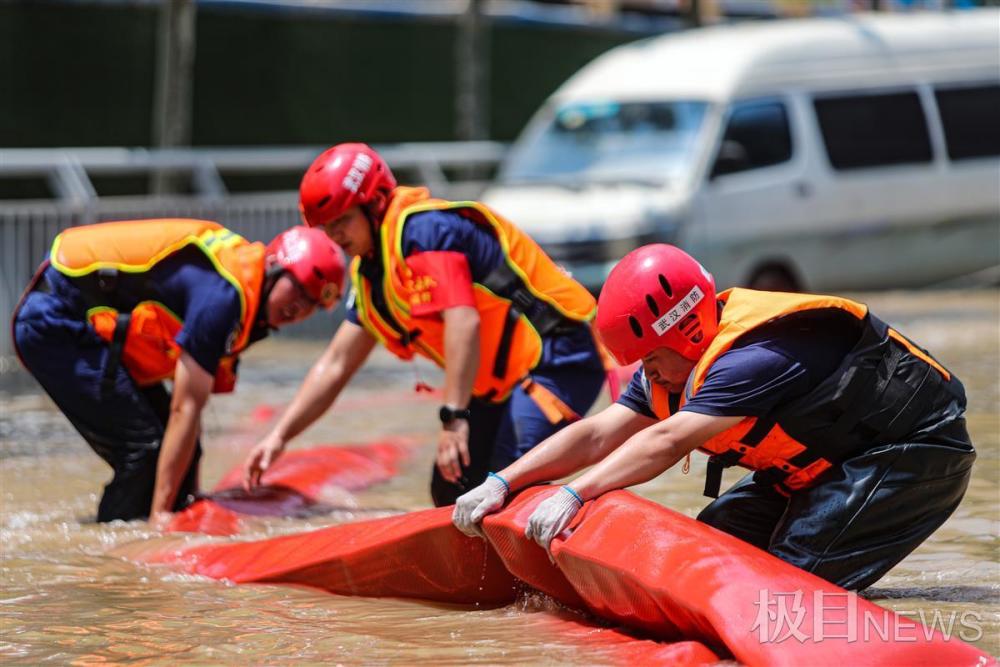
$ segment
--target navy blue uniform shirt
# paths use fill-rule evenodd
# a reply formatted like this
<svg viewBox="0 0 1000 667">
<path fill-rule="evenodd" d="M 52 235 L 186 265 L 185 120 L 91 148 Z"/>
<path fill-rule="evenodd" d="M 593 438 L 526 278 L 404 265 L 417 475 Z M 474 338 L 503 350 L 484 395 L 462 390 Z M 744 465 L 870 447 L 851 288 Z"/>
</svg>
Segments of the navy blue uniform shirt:
<svg viewBox="0 0 1000 667">
<path fill-rule="evenodd" d="M 783 404 L 809 392 L 834 372 L 857 341 L 860 331 L 859 321 L 849 315 L 830 310 L 791 316 L 759 327 L 747 333 L 713 363 L 701 388 L 680 410 L 716 416 L 762 416 Z M 647 383 L 640 366 L 618 402 L 638 413 L 655 418 L 647 391 Z"/>
<path fill-rule="evenodd" d="M 214 375 L 221 358 L 228 352 L 227 348 L 236 338 L 240 324 L 240 299 L 236 288 L 216 271 L 211 262 L 197 247 L 187 247 L 160 261 L 144 274 L 119 273 L 116 289 L 107 297 L 111 305 L 120 311 L 132 310 L 139 302 L 149 300 L 160 302 L 182 321 L 183 325 L 176 337 L 177 344 L 208 372 Z M 45 276 L 53 286 L 53 290 L 65 299 L 77 300 L 82 312 L 88 307 L 72 279 L 49 267 Z"/>
<path fill-rule="evenodd" d="M 407 257 L 419 252 L 436 251 L 450 251 L 465 254 L 473 282 L 482 282 L 504 259 L 500 243 L 488 228 L 465 218 L 453 211 L 431 210 L 412 214 L 408 217 L 403 230 L 402 242 L 403 254 Z M 589 327 L 582 325 L 569 333 L 543 339 L 543 353 L 539 368 L 579 364 L 600 367 L 602 363 L 596 351 Z M 380 284 L 382 277 L 381 259 L 373 258 L 362 262 L 361 272 L 375 284 Z M 372 290 L 373 305 L 385 319 L 390 321 L 381 290 Z M 356 324 L 360 324 L 353 298 L 348 301 L 346 319 Z"/>
</svg>

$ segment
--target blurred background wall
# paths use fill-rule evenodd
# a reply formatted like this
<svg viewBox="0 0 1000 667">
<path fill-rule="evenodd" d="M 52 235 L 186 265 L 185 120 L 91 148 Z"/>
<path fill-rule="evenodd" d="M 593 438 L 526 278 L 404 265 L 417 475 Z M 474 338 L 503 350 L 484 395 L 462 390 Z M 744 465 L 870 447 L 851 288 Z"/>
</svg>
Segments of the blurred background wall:
<svg viewBox="0 0 1000 667">
<path fill-rule="evenodd" d="M 360 136 L 373 143 L 461 139 L 455 101 L 460 70 L 455 46 L 467 0 L 201 0 L 196 5 L 190 99 L 190 143 L 197 146 L 331 143 Z M 152 146 L 159 15 L 168 0 L 3 0 L 0 11 L 0 147 Z M 824 14 L 872 8 L 895 10 L 988 4 L 987 0 L 496 0 L 478 3 L 487 17 L 482 26 L 487 104 L 484 139 L 511 140 L 546 96 L 585 63 L 617 44 L 703 22 Z"/>
<path fill-rule="evenodd" d="M 192 145 L 238 145 L 328 143 L 360 136 L 373 143 L 456 139 L 456 71 L 454 47 L 458 11 L 445 16 L 429 13 L 382 13 L 270 3 L 204 2 L 198 4 L 192 90 Z M 5 52 L 0 73 L 0 145 L 7 147 L 153 145 L 152 125 L 159 2 L 38 2 L 0 3 L 0 42 Z M 497 20 L 489 28 L 489 96 L 494 100 L 487 128 L 489 137 L 511 140 L 542 100 L 579 67 L 610 47 L 636 38 L 643 33 L 613 25 L 571 25 L 522 19 Z"/>
</svg>

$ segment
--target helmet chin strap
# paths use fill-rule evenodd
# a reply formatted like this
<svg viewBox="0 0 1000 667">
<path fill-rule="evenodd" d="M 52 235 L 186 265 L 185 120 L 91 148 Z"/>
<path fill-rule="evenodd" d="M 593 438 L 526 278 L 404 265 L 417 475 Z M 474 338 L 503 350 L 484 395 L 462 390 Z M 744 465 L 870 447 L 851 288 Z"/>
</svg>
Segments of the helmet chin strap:
<svg viewBox="0 0 1000 667">
<path fill-rule="evenodd" d="M 372 241 L 371 248 L 366 257 L 377 256 L 377 249 L 379 245 L 379 240 L 378 225 L 376 221 L 380 224 L 388 205 L 387 196 L 381 192 L 376 192 L 372 199 L 366 204 L 362 205 L 361 209 L 368 223 Z"/>
<path fill-rule="evenodd" d="M 367 219 L 372 242 L 369 251 L 366 255 L 366 257 L 374 257 L 378 255 L 377 250 L 379 243 L 379 238 L 378 231 L 371 215 L 367 207 L 364 207 L 363 210 Z"/>
<path fill-rule="evenodd" d="M 265 272 L 264 282 L 262 286 L 262 294 L 268 296 L 278 280 L 287 270 L 277 262 L 269 262 L 269 265 L 266 267 Z"/>
<path fill-rule="evenodd" d="M 269 330 L 273 331 L 278 329 L 278 327 L 272 326 L 269 320 L 269 309 L 268 307 L 270 295 L 278 280 L 286 273 L 286 269 L 276 262 L 270 262 L 265 271 L 264 280 L 261 289 L 261 294 L 258 317 L 257 320 L 258 326 L 263 325 Z"/>
</svg>

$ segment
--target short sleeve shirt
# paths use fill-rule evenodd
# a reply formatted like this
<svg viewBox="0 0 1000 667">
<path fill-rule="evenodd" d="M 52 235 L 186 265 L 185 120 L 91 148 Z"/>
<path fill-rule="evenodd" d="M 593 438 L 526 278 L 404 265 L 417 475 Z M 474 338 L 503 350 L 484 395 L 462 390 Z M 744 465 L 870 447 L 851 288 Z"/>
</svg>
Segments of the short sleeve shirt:
<svg viewBox="0 0 1000 667">
<path fill-rule="evenodd" d="M 860 330 L 858 322 L 852 316 L 832 311 L 820 311 L 789 317 L 757 328 L 741 338 L 713 363 L 702 386 L 692 399 L 684 404 L 681 410 L 717 416 L 763 416 L 784 404 L 807 393 L 836 371 L 857 340 Z M 649 384 L 640 366 L 618 402 L 645 416 L 654 417 L 649 396 Z"/>
<path fill-rule="evenodd" d="M 159 282 L 164 299 L 181 307 L 183 325 L 176 337 L 176 343 L 189 354 L 209 373 L 214 374 L 221 358 L 232 351 L 232 347 L 240 333 L 241 306 L 239 293 L 234 285 L 220 275 L 211 265 L 207 266 L 203 261 L 184 262 L 165 260 L 165 266 L 158 265 L 156 273 L 162 273 Z"/>
<path fill-rule="evenodd" d="M 176 343 L 210 374 L 215 374 L 221 358 L 231 351 L 231 347 L 239 334 L 241 307 L 239 293 L 234 285 L 216 271 L 210 260 L 199 249 L 188 247 L 158 262 L 145 274 L 120 274 L 112 299 L 116 308 L 132 310 L 141 301 L 153 300 L 162 304 L 184 323 L 175 338 Z M 51 267 L 46 275 L 49 280 L 64 285 L 61 291 L 80 294 L 71 280 Z"/>
<path fill-rule="evenodd" d="M 505 260 L 500 243 L 490 229 L 474 222 L 453 211 L 432 210 L 415 213 L 409 216 L 403 229 L 402 248 L 404 256 L 411 265 L 417 265 L 432 276 L 439 287 L 434 304 L 415 315 L 432 315 L 454 305 L 472 305 L 472 283 L 480 283 Z M 574 364 L 601 365 L 589 327 L 582 325 L 560 336 L 547 337 L 543 342 L 543 353 L 540 367 Z M 375 284 L 381 281 L 383 269 L 378 258 L 365 258 L 361 266 L 362 273 Z M 381 290 L 372 290 L 373 305 L 383 317 L 389 319 Z M 360 323 L 353 298 L 347 305 L 347 319 L 356 324 Z"/>
</svg>

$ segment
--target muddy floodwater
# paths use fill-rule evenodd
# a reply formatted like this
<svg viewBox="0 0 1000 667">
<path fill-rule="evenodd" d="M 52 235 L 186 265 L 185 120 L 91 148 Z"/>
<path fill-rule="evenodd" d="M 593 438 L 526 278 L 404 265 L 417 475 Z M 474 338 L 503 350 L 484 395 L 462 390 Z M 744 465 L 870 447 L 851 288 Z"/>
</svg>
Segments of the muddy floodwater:
<svg viewBox="0 0 1000 667">
<path fill-rule="evenodd" d="M 579 649 L 581 634 L 601 633 L 601 626 L 559 608 L 541 595 L 526 591 L 516 604 L 498 609 L 459 609 L 410 601 L 339 597 L 308 589 L 266 585 L 235 585 L 138 566 L 107 554 L 127 542 L 157 537 L 141 522 L 97 525 L 89 521 L 110 471 L 23 373 L 0 384 L 0 663 L 9 664 L 128 662 L 132 664 L 415 664 L 602 664 L 609 656 Z M 998 550 L 1000 490 L 1000 291 L 879 293 L 858 296 L 884 318 L 929 350 L 964 381 L 969 397 L 968 423 L 979 454 L 969 491 L 955 515 L 930 539 L 866 594 L 880 603 L 916 619 L 953 619 L 955 631 L 996 656 L 1000 651 L 1000 554 Z M 422 443 L 397 478 L 354 494 L 340 493 L 334 514 L 306 519 L 254 519 L 247 534 L 261 537 L 429 507 L 428 481 L 436 439 L 436 403 L 412 396 L 414 369 L 377 353 L 331 412 L 296 441 L 292 447 L 367 441 L 390 435 L 407 435 Z M 202 487 L 211 488 L 268 428 L 259 405 L 279 406 L 287 402 L 323 344 L 278 339 L 262 342 L 245 356 L 239 388 L 234 395 L 214 397 L 206 411 Z M 696 454 L 689 476 L 676 469 L 636 489 L 641 494 L 693 517 L 708 501 L 701 496 L 705 458 Z M 419 376 L 433 383 L 441 377 L 424 362 Z M 730 469 L 722 488 L 740 477 Z"/>
</svg>

